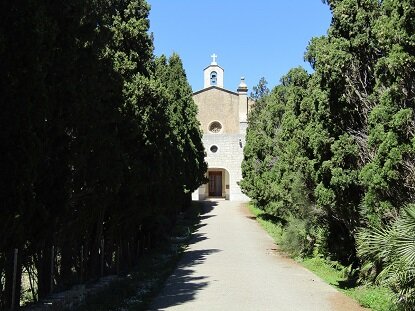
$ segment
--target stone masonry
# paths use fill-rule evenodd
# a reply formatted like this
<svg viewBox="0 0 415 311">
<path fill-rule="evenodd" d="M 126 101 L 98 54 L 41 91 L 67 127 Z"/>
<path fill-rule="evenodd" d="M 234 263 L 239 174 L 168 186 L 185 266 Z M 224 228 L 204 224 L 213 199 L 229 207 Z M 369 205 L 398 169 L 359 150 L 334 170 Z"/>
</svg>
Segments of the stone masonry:
<svg viewBox="0 0 415 311">
<path fill-rule="evenodd" d="M 204 88 L 194 93 L 193 98 L 198 108 L 198 119 L 201 125 L 201 129 L 203 133 L 203 142 L 206 152 L 206 160 L 208 164 L 207 178 L 210 180 L 207 184 L 203 185 L 191 195 L 193 200 L 203 200 L 211 196 L 234 201 L 247 201 L 248 199 L 241 191 L 238 183 L 242 178 L 241 164 L 243 159 L 243 148 L 245 144 L 245 139 L 247 124 L 247 116 L 249 108 L 254 102 L 247 96 L 247 87 L 243 77 L 236 92 L 228 90 L 223 87 L 224 77 L 224 71 L 216 62 L 217 57 L 214 53 L 212 63 L 204 69 Z"/>
</svg>

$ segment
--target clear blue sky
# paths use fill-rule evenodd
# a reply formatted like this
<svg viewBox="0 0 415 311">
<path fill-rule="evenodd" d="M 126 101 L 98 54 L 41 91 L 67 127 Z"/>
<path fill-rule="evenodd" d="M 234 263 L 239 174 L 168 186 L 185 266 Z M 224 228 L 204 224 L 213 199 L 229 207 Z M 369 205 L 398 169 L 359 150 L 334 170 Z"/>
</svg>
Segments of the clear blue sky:
<svg viewBox="0 0 415 311">
<path fill-rule="evenodd" d="M 270 88 L 278 84 L 281 76 L 287 73 L 289 69 L 300 65 L 310 71 L 310 67 L 303 60 L 304 53 L 311 38 L 317 36 L 326 35 L 331 19 L 331 14 L 327 5 L 318 0 L 191 0 L 147 0 L 151 6 L 150 19 L 150 30 L 154 35 L 155 55 L 164 54 L 168 56 L 175 52 L 179 54 L 183 62 L 187 77 L 194 92 L 203 88 L 203 69 L 209 65 L 211 61 L 210 55 L 214 53 L 218 55 L 217 63 L 224 69 L 224 88 L 235 91 L 240 81 L 240 77 L 245 76 L 250 92 L 253 86 L 257 84 L 261 77 L 265 77 Z"/>
</svg>

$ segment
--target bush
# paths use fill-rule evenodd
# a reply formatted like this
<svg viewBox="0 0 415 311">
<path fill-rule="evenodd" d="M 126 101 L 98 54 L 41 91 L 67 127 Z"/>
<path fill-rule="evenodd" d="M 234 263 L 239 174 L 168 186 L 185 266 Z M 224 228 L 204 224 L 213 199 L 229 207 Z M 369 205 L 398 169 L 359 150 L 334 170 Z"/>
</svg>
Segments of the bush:
<svg viewBox="0 0 415 311">
<path fill-rule="evenodd" d="M 396 295 L 398 304 L 405 310 L 412 310 L 415 303 L 415 204 L 410 204 L 393 223 L 385 228 L 370 228 L 361 231 L 358 236 L 358 255 L 366 262 L 366 266 L 370 265 L 377 275 L 376 281 L 391 288 Z"/>
<path fill-rule="evenodd" d="M 311 254 L 313 250 L 315 239 L 310 236 L 309 229 L 310 226 L 307 220 L 290 217 L 284 230 L 282 235 L 281 244 L 282 249 L 287 252 L 294 257 L 303 256 L 301 257 Z"/>
</svg>

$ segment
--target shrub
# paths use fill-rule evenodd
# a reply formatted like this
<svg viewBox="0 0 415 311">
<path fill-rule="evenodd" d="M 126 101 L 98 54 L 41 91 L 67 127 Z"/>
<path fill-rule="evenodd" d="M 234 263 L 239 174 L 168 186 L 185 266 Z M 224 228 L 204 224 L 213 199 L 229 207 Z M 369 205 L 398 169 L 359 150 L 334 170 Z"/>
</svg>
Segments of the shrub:
<svg viewBox="0 0 415 311">
<path fill-rule="evenodd" d="M 281 244 L 282 249 L 287 252 L 291 255 L 295 257 L 301 256 L 305 256 L 311 254 L 314 246 L 315 239 L 310 236 L 309 231 L 310 226 L 307 220 L 290 217 L 284 230 L 282 235 Z"/>
<path fill-rule="evenodd" d="M 412 310 L 415 303 L 415 204 L 410 204 L 398 218 L 389 225 L 383 228 L 377 227 L 362 230 L 358 235 L 358 255 L 366 262 L 366 266 L 371 265 L 376 274 L 376 282 L 389 286 L 396 295 L 398 304 L 405 310 Z"/>
</svg>

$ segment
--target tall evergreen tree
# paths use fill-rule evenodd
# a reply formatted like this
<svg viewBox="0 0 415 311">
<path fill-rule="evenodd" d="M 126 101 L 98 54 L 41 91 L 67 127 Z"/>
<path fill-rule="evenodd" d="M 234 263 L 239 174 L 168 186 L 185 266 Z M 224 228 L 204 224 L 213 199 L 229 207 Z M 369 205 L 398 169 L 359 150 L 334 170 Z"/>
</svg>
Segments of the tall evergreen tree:
<svg viewBox="0 0 415 311">
<path fill-rule="evenodd" d="M 0 55 L 3 60 L 0 65 L 4 75 L 0 78 L 1 100 L 4 105 L 0 117 L 2 130 L 0 134 L 7 152 L 1 154 L 0 261 L 0 309 L 8 309 L 11 305 L 13 273 L 13 249 L 19 249 L 18 274 L 25 268 L 36 270 L 34 285 L 37 290 L 35 299 L 47 296 L 54 285 L 61 290 L 76 282 L 97 279 L 102 273 L 115 272 L 114 258 L 126 269 L 133 263 L 144 244 L 147 249 L 162 238 L 166 223 L 173 223 L 177 213 L 189 199 L 189 194 L 201 184 L 206 168 L 199 126 L 196 120 L 196 110 L 180 59 L 175 54 L 161 72 L 154 59 L 152 36 L 149 32 L 149 6 L 144 0 L 83 1 L 47 3 L 43 1 L 20 3 L 5 1 L 0 4 Z M 51 262 L 55 256 L 59 258 L 55 269 L 51 269 Z M 21 286 L 17 275 L 17 292 Z M 16 295 L 15 306 L 20 297 Z"/>
<path fill-rule="evenodd" d="M 314 69 L 312 76 L 296 89 L 295 84 L 299 76 L 291 71 L 272 92 L 283 95 L 259 104 L 252 114 L 248 131 L 245 152 L 243 190 L 271 213 L 304 219 L 310 206 L 314 216 L 314 225 L 323 229 L 325 243 L 330 255 L 345 263 L 358 265 L 355 238 L 359 227 L 386 222 L 396 216 L 404 205 L 413 201 L 413 135 L 414 131 L 413 100 L 413 28 L 413 6 L 410 2 L 376 1 L 333 0 L 327 1 L 334 15 L 327 36 L 312 39 L 305 56 Z M 277 118 L 271 116 L 278 106 L 282 115 Z"/>
</svg>

